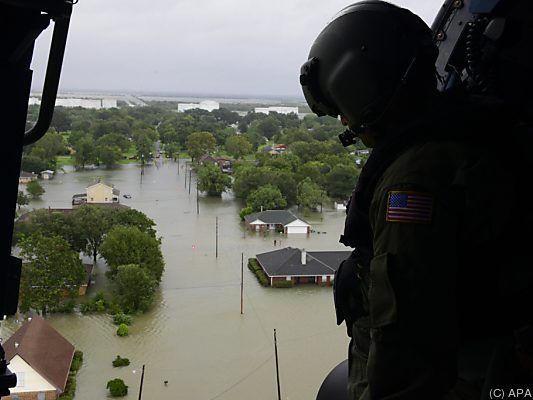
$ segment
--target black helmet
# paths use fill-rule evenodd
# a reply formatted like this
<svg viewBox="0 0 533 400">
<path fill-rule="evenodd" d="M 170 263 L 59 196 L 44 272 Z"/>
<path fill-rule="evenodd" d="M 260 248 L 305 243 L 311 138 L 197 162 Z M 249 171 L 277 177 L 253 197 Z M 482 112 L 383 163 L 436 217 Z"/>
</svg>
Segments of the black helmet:
<svg viewBox="0 0 533 400">
<path fill-rule="evenodd" d="M 312 111 L 318 115 L 342 116 L 346 117 L 351 127 L 356 128 L 377 122 L 391 105 L 401 87 L 436 89 L 435 62 L 438 52 L 430 29 L 419 17 L 407 10 L 383 1 L 360 1 L 341 10 L 317 37 L 310 51 L 308 60 L 301 68 L 300 82 L 306 99 Z"/>
</svg>

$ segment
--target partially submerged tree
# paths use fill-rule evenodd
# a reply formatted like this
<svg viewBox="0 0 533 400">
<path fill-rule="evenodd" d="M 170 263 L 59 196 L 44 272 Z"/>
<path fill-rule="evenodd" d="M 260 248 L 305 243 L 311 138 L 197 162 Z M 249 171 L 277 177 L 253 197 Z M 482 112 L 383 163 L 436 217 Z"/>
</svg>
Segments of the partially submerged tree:
<svg viewBox="0 0 533 400">
<path fill-rule="evenodd" d="M 213 164 L 205 164 L 200 166 L 198 170 L 198 189 L 203 192 L 206 192 L 208 196 L 215 196 L 220 197 L 222 193 L 228 190 L 231 186 L 231 178 L 227 175 L 223 173 L 219 167 Z"/>
<path fill-rule="evenodd" d="M 58 236 L 44 236 L 40 231 L 23 238 L 19 242 L 23 264 L 21 280 L 21 308 L 26 310 L 32 308 L 45 314 L 50 307 L 56 306 L 66 294 L 73 296 L 78 293 L 79 287 L 86 277 L 84 268 L 77 252 L 72 250 L 66 240 Z"/>
</svg>

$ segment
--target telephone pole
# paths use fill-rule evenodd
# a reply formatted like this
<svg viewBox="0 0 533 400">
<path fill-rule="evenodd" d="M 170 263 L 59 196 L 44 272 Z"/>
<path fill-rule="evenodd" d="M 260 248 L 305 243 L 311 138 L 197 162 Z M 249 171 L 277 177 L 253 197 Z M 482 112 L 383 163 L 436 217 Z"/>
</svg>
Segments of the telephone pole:
<svg viewBox="0 0 533 400">
<path fill-rule="evenodd" d="M 276 372 L 277 384 L 277 388 L 278 400 L 281 400 L 280 379 L 279 378 L 279 370 L 278 357 L 277 344 L 276 329 L 274 329 L 274 336 L 275 352 Z"/>
<path fill-rule="evenodd" d="M 141 400 L 142 398 L 143 378 L 144 379 L 145 366 L 143 363 L 142 370 L 140 385 L 138 400 Z"/>
<path fill-rule="evenodd" d="M 243 313 L 243 273 L 244 259 L 244 255 L 245 254 L 241 253 L 241 316 Z"/>
<path fill-rule="evenodd" d="M 216 244 L 215 242 L 216 248 L 215 247 L 216 254 L 216 258 L 218 258 L 218 216 L 216 216 Z"/>
</svg>

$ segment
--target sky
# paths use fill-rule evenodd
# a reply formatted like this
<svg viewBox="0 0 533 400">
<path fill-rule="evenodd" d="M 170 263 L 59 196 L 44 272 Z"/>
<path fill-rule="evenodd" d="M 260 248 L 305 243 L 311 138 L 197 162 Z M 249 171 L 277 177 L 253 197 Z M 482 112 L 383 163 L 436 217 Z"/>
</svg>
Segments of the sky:
<svg viewBox="0 0 533 400">
<path fill-rule="evenodd" d="M 300 67 L 307 59 L 308 52 L 315 38 L 337 12 L 353 2 L 337 0 L 160 0 L 152 2 L 144 0 L 79 0 L 73 11 L 59 91 L 102 91 L 133 94 L 152 93 L 188 95 L 265 96 L 272 97 L 302 97 L 298 79 Z M 34 73 L 32 90 L 38 92 L 42 89 L 52 25 L 38 39 L 32 66 Z M 408 8 L 419 15 L 430 25 L 444 0 L 393 0 L 395 4 Z"/>
</svg>

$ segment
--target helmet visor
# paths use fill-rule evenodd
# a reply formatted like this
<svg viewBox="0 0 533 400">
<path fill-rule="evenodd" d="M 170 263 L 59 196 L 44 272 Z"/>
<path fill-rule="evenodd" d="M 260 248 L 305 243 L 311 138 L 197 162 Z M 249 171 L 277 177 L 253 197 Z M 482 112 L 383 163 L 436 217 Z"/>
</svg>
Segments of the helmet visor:
<svg viewBox="0 0 533 400">
<path fill-rule="evenodd" d="M 319 62 L 318 58 L 313 57 L 303 64 L 301 68 L 300 79 L 300 84 L 301 84 L 304 96 L 310 108 L 316 115 L 321 116 L 329 115 L 335 118 L 341 114 L 336 107 L 327 100 L 320 89 L 318 82 L 318 72 Z"/>
</svg>

